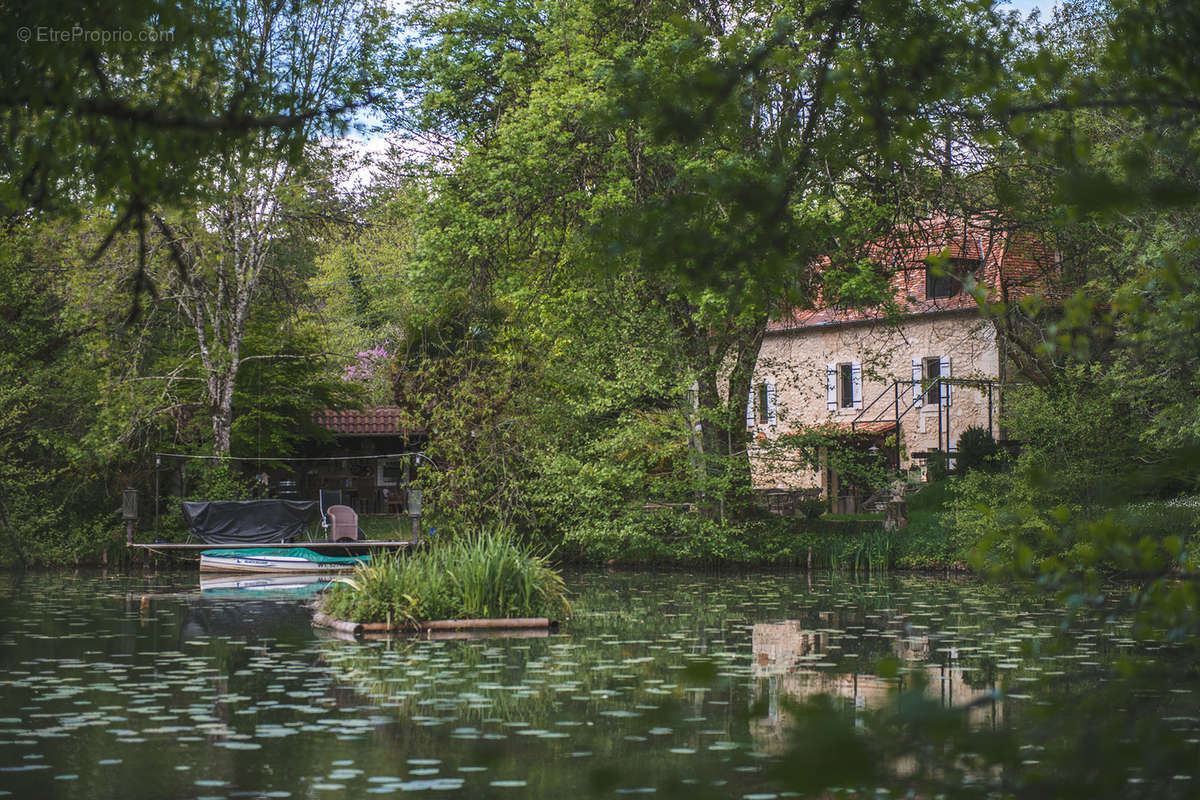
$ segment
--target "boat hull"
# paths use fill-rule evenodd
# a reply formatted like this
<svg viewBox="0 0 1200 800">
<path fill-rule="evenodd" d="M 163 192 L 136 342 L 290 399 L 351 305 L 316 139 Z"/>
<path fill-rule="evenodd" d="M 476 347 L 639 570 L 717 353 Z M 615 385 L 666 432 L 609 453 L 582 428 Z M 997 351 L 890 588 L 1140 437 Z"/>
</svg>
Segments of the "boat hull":
<svg viewBox="0 0 1200 800">
<path fill-rule="evenodd" d="M 208 573 L 200 578 L 200 589 L 205 594 L 225 594 L 243 596 L 255 593 L 267 595 L 278 592 L 288 593 L 315 592 L 325 588 L 332 578 L 326 574 L 314 573 L 272 574 L 220 574 Z"/>
<path fill-rule="evenodd" d="M 213 556 L 202 554 L 200 558 L 200 571 L 270 573 L 289 573 L 294 572 L 315 573 L 352 572 L 356 567 L 351 564 L 332 564 L 311 561 L 305 558 L 282 556 L 239 556 L 235 557 Z"/>
</svg>

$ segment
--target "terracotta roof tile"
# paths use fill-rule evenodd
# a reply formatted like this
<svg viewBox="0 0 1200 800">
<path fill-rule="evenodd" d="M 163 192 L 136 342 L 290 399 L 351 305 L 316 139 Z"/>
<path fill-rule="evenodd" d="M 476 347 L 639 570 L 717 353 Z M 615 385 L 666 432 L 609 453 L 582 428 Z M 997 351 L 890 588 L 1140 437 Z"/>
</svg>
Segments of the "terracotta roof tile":
<svg viewBox="0 0 1200 800">
<path fill-rule="evenodd" d="M 903 316 L 978 310 L 973 296 L 962 292 L 948 298 L 926 299 L 926 259 L 945 253 L 951 258 L 978 260 L 980 264 L 979 280 L 987 287 L 990 296 L 1012 298 L 1040 289 L 1045 290 L 1046 277 L 1054 267 L 1052 254 L 1031 236 L 1012 233 L 981 222 L 937 218 L 901 228 L 890 239 L 870 245 L 868 251 L 873 259 L 889 271 L 896 310 Z M 788 308 L 769 322 L 768 332 L 777 332 L 810 327 L 880 320 L 888 312 L 884 309 L 846 309 L 818 304 L 813 308 Z"/>
<path fill-rule="evenodd" d="M 314 414 L 314 422 L 339 436 L 375 436 L 402 435 L 407 432 L 400 425 L 402 410 L 394 405 L 363 410 L 324 410 Z"/>
</svg>

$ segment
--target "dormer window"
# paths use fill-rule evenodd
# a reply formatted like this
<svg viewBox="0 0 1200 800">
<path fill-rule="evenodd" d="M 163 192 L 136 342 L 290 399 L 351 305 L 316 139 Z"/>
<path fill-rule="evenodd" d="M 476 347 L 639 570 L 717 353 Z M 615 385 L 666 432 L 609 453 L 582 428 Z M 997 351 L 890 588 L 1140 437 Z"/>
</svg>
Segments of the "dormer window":
<svg viewBox="0 0 1200 800">
<path fill-rule="evenodd" d="M 970 275 L 978 279 L 981 262 L 979 259 L 963 258 L 951 258 L 936 267 L 931 264 L 926 266 L 926 299 L 941 299 L 954 297 L 962 292 L 965 278 Z"/>
</svg>

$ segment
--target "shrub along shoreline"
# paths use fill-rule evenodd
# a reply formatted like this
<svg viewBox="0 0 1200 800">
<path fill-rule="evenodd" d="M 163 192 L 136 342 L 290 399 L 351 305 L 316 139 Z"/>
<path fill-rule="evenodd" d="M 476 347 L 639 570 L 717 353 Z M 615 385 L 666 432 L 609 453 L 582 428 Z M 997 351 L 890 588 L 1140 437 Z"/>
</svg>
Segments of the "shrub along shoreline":
<svg viewBox="0 0 1200 800">
<path fill-rule="evenodd" d="M 890 570 L 967 570 L 967 553 L 954 548 L 939 516 L 930 515 L 919 530 L 884 531 L 881 520 L 755 521 L 739 525 L 713 526 L 702 536 L 690 531 L 659 536 L 633 524 L 625 535 L 615 534 L 600 547 L 593 542 L 577 547 L 562 545 L 557 552 L 560 562 L 580 566 L 596 566 L 694 568 L 732 567 L 747 568 L 875 571 Z"/>
<path fill-rule="evenodd" d="M 1180 564 L 1200 565 L 1200 495 L 1142 499 L 1087 511 L 1073 510 L 1069 523 L 1061 520 L 1064 508 L 1017 499 L 1007 474 L 972 473 L 931 482 L 909 498 L 909 525 L 900 531 L 884 532 L 881 518 L 854 516 L 783 517 L 761 511 L 749 518 L 723 524 L 696 514 L 667 509 L 622 509 L 565 530 L 522 531 L 528 540 L 543 542 L 543 550 L 523 549 L 547 570 L 553 565 L 664 569 L 747 569 L 946 572 L 965 573 L 988 572 L 1010 560 L 1025 531 L 1037 526 L 1058 532 L 1055 539 L 1028 555 L 1035 562 L 1078 549 L 1090 525 L 1110 525 L 1136 539 L 1168 537 Z M 440 588 L 432 595 L 392 604 L 395 620 L 436 601 Z M 109 567 L 137 568 L 136 554 L 121 547 L 109 561 Z M 462 546 L 480 546 L 479 537 L 513 536 L 496 530 L 462 537 L 447 536 Z M 1120 574 L 1129 570 L 1116 564 L 1101 568 L 1107 573 Z M 378 558 L 379 569 L 408 570 L 417 567 L 397 564 L 386 567 Z M 416 618 L 436 619 L 421 611 Z M 453 564 L 427 570 L 453 569 Z M 167 564 L 183 565 L 167 556 Z M 138 555 L 144 560 L 163 556 Z"/>
<path fill-rule="evenodd" d="M 949 480 L 928 485 L 910 498 L 910 524 L 899 531 L 884 531 L 881 515 L 780 516 L 761 510 L 749 518 L 723 524 L 694 513 L 686 514 L 668 509 L 626 509 L 606 519 L 594 519 L 564 534 L 555 555 L 564 562 L 582 565 L 673 567 L 710 567 L 830 569 L 859 571 L 908 570 L 966 570 L 971 543 L 955 532 Z"/>
<path fill-rule="evenodd" d="M 909 524 L 901 530 L 883 531 L 882 520 L 827 515 L 814 519 L 763 514 L 726 526 L 701 517 L 635 512 L 566 535 L 556 554 L 567 563 L 629 567 L 801 569 L 876 572 L 884 571 L 991 572 L 1008 565 L 1029 529 L 1057 530 L 1057 537 L 1026 556 L 1034 564 L 1079 551 L 1094 526 L 1121 531 L 1135 541 L 1165 540 L 1180 569 L 1200 569 L 1200 494 L 1140 500 L 1091 509 L 1089 513 L 1057 507 L 1010 503 L 997 506 L 993 498 L 1008 496 L 993 485 L 1008 476 L 976 473 L 966 476 L 952 476 L 929 484 L 909 498 Z M 1104 561 L 1094 564 L 1100 571 L 1116 576 L 1130 573 L 1129 564 Z"/>
</svg>

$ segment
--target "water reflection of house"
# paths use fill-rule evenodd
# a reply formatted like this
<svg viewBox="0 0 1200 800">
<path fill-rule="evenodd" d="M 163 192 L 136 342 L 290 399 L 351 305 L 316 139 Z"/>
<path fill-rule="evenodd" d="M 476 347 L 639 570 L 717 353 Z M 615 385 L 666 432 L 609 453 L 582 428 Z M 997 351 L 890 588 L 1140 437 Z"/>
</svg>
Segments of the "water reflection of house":
<svg viewBox="0 0 1200 800">
<path fill-rule="evenodd" d="M 753 648 L 757 674 L 777 674 L 782 671 L 780 665 L 796 665 L 802 657 L 812 654 L 825 652 L 828 634 L 804 629 L 802 621 L 790 620 L 780 623 L 758 624 L 753 627 Z"/>
<path fill-rule="evenodd" d="M 759 697 L 767 701 L 768 715 L 754 726 L 756 737 L 773 744 L 782 744 L 784 698 L 796 702 L 821 694 L 843 699 L 850 711 L 881 708 L 886 704 L 892 691 L 903 686 L 904 678 L 893 680 L 828 665 L 840 658 L 837 632 L 827 628 L 815 629 L 796 619 L 781 622 L 755 624 L 752 634 L 752 650 Z M 900 630 L 887 631 L 892 654 L 906 663 L 910 677 L 912 668 L 922 668 L 927 682 L 927 695 L 939 700 L 944 707 L 962 707 L 988 697 L 995 687 L 976 688 L 967 682 L 969 671 L 959 663 L 957 650 L 938 650 L 929 636 L 911 636 Z M 1002 702 L 994 701 L 971 706 L 969 717 L 974 726 L 995 726 L 1003 720 Z M 929 663 L 935 656 L 941 663 Z"/>
</svg>

